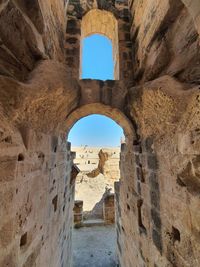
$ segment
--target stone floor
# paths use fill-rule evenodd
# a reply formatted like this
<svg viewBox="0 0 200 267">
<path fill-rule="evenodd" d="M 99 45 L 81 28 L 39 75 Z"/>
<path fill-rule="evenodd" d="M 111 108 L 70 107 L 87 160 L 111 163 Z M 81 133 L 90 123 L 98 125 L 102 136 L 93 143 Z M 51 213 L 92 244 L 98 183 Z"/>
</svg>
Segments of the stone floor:
<svg viewBox="0 0 200 267">
<path fill-rule="evenodd" d="M 73 258 L 74 262 L 73 267 L 113 267 L 117 266 L 115 255 L 116 245 L 115 226 L 94 226 L 92 227 L 85 227 L 78 229 L 74 229 L 73 236 Z"/>
</svg>

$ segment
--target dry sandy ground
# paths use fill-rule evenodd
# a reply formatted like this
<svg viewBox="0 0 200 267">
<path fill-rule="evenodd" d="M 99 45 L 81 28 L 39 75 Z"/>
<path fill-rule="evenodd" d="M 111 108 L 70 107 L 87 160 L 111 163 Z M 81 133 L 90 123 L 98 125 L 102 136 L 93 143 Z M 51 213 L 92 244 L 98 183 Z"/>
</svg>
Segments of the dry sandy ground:
<svg viewBox="0 0 200 267">
<path fill-rule="evenodd" d="M 74 262 L 73 267 L 117 267 L 116 260 L 116 243 L 115 226 L 95 226 L 93 227 L 86 227 L 78 229 L 74 229 L 73 236 L 73 257 Z"/>
<path fill-rule="evenodd" d="M 77 178 L 75 190 L 75 196 L 76 200 L 83 200 L 84 219 L 90 219 L 99 218 L 103 219 L 103 198 L 105 197 L 106 193 L 106 188 L 112 188 L 114 187 L 113 183 L 112 186 L 108 184 L 106 180 L 104 175 L 101 174 L 94 178 L 90 178 L 86 175 L 82 175 L 80 174 Z M 114 192 L 113 188 L 111 192 Z"/>
</svg>

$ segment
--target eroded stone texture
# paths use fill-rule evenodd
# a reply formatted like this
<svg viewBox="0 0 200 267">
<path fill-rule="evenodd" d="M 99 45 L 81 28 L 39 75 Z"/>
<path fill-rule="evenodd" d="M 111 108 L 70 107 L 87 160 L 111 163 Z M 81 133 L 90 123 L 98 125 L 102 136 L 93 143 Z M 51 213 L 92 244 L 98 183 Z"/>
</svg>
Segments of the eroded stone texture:
<svg viewBox="0 0 200 267">
<path fill-rule="evenodd" d="M 26 131 L 26 148 L 17 129 L 13 129 L 8 137 L 1 139 L 0 146 L 1 153 L 0 162 L 1 175 L 0 176 L 0 200 L 1 204 L 0 215 L 1 219 L 0 224 L 0 266 L 63 266 L 61 265 L 70 266 L 71 262 L 71 230 L 70 226 L 73 220 L 72 213 L 74 197 L 74 183 L 70 184 L 73 155 L 70 151 L 70 146 L 61 137 L 57 138 L 30 130 Z M 6 133 L 2 127 L 2 135 Z M 51 250 L 55 252 L 49 254 Z"/>
<path fill-rule="evenodd" d="M 134 75 L 136 82 L 153 80 L 159 76 L 167 74 L 175 77 L 184 82 L 195 83 L 199 83 L 199 35 L 198 37 L 199 25 L 195 28 L 194 19 L 200 14 L 200 10 L 198 1 L 164 0 L 166 1 L 129 1 L 132 15 L 133 16 L 131 33 L 134 49 Z M 197 13 L 194 17 L 190 16 L 190 13 Z M 182 2 L 186 2 L 186 6 L 185 6 Z M 186 7 L 188 4 L 190 9 Z"/>
<path fill-rule="evenodd" d="M 145 84 L 137 88 L 130 89 L 129 94 L 129 99 L 131 107 L 131 115 L 138 122 L 140 137 L 134 147 L 134 152 L 132 155 L 134 162 L 133 179 L 132 184 L 127 177 L 128 172 L 125 166 L 129 167 L 122 149 L 122 156 L 121 163 L 126 165 L 121 168 L 122 174 L 122 183 L 120 189 L 120 198 L 117 198 L 120 211 L 120 216 L 118 211 L 119 223 L 118 228 L 119 258 L 122 266 L 135 266 L 129 264 L 133 259 L 137 258 L 136 266 L 184 266 L 192 266 L 199 265 L 200 259 L 198 255 L 199 249 L 199 241 L 196 233 L 198 232 L 196 223 L 199 222 L 199 216 L 197 210 L 194 209 L 194 203 L 199 203 L 199 149 L 197 152 L 198 142 L 199 119 L 195 116 L 199 116 L 199 90 L 198 86 L 189 87 L 185 84 L 180 83 L 170 77 L 166 76 Z M 134 228 L 133 235 L 127 234 Z"/>
<path fill-rule="evenodd" d="M 123 127 L 127 143 L 122 145 L 120 168 L 121 172 L 121 182 L 116 186 L 117 228 L 118 256 L 122 267 L 139 267 L 144 266 L 157 267 L 187 266 L 195 267 L 200 265 L 199 171 L 200 128 L 199 61 L 200 6 L 199 0 L 143 0 L 125 1 L 90 1 L 36 0 L 32 1 L 14 0 L 2 0 L 0 4 L 0 181 L 0 219 L 0 266 L 31 267 L 71 266 L 71 236 L 73 200 L 73 186 L 75 170 L 71 173 L 73 155 L 65 141 L 65 135 L 79 118 L 96 113 L 105 115 L 113 119 Z M 118 22 L 119 60 L 119 81 L 78 81 L 80 56 L 81 20 L 91 9 L 99 9 L 106 12 L 111 12 Z"/>
<path fill-rule="evenodd" d="M 49 58 L 63 62 L 64 44 L 65 20 L 66 22 L 65 13 L 66 4 L 64 0 L 54 1 L 44 1 L 36 0 L 32 1 L 18 0 L 11 0 L 9 1 L 3 1 L 0 5 L 0 36 L 1 34 L 0 43 L 0 72 L 1 74 L 22 80 L 26 79 L 28 73 L 34 69 L 36 64 L 40 60 Z"/>
<path fill-rule="evenodd" d="M 30 127 L 45 132 L 56 132 L 56 128 L 58 124 L 64 121 L 67 115 L 77 104 L 79 97 L 79 84 L 66 73 L 65 65 L 53 60 L 46 60 L 40 62 L 40 63 L 31 74 L 27 82 L 25 83 L 21 83 L 9 78 L 2 76 L 0 78 L 1 82 L 0 91 L 0 105 L 2 105 L 2 109 L 11 122 L 21 129 L 25 127 Z"/>
<path fill-rule="evenodd" d="M 103 207 L 103 217 L 106 223 L 109 224 L 113 224 L 115 221 L 115 203 L 114 194 L 109 194 L 105 197 Z"/>
</svg>

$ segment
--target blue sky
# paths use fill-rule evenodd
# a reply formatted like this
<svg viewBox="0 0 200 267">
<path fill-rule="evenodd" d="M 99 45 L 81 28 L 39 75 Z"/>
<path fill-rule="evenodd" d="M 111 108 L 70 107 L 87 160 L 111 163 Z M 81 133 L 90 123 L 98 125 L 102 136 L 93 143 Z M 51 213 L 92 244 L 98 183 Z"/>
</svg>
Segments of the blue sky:
<svg viewBox="0 0 200 267">
<path fill-rule="evenodd" d="M 123 131 L 121 127 L 109 118 L 101 115 L 90 115 L 80 120 L 74 125 L 69 134 L 68 140 L 72 143 L 72 146 L 78 146 L 85 145 L 92 146 L 105 147 L 112 146 L 112 147 L 120 145 L 120 140 L 123 135 Z M 105 80 L 109 79 L 113 80 L 114 66 L 112 55 L 112 45 L 111 41 L 107 38 L 103 36 L 95 34 L 84 39 L 83 43 L 82 54 L 82 79 L 86 78 L 95 79 Z"/>
<path fill-rule="evenodd" d="M 114 66 L 112 50 L 112 42 L 107 38 L 101 35 L 95 34 L 88 37 L 83 40 L 82 49 L 82 79 L 88 78 L 92 79 L 109 80 L 107 79 L 113 80 L 114 78 Z"/>
<path fill-rule="evenodd" d="M 112 120 L 110 118 L 100 115 L 98 115 L 94 114 L 96 115 L 91 115 L 84 118 L 83 118 L 77 122 L 71 130 L 69 134 L 69 138 L 68 138 L 72 145 L 73 146 L 79 146 L 84 145 L 93 146 L 104 147 L 108 147 L 113 146 L 111 147 L 119 146 L 120 144 L 120 139 L 123 135 L 123 131 L 121 127 Z"/>
</svg>

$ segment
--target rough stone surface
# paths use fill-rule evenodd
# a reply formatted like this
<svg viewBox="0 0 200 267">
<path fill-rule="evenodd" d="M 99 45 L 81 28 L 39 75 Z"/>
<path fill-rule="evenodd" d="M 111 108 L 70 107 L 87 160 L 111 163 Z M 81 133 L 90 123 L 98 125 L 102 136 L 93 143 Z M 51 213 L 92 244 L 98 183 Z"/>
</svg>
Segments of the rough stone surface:
<svg viewBox="0 0 200 267">
<path fill-rule="evenodd" d="M 64 36 L 66 19 L 65 17 L 66 1 L 60 0 L 55 2 L 54 0 L 36 0 L 32 1 L 18 0 L 12 0 L 0 2 L 0 31 L 1 35 L 0 42 L 0 73 L 4 75 L 22 80 L 26 79 L 27 74 L 35 68 L 35 64 L 40 60 L 48 58 L 58 60 L 63 62 L 64 44 Z"/>
<path fill-rule="evenodd" d="M 199 241 L 197 237 L 199 216 L 194 207 L 199 201 L 199 152 L 197 148 L 199 143 L 198 130 L 200 125 L 199 116 L 199 87 L 180 83 L 168 75 L 138 87 L 129 89 L 129 100 L 131 115 L 137 121 L 139 138 L 133 152 L 128 156 L 134 159 L 134 166 L 132 172 L 132 182 L 130 182 L 129 162 L 127 162 L 127 154 L 128 147 L 123 148 L 121 159 L 121 183 L 116 198 L 118 207 L 117 211 L 118 221 L 117 227 L 118 237 L 118 254 L 122 266 L 128 266 L 132 259 L 137 258 L 137 266 L 189 266 L 199 265 L 200 259 L 198 255 L 199 251 Z M 128 235 L 133 230 L 133 235 Z"/>
<path fill-rule="evenodd" d="M 73 223 L 72 213 L 74 197 L 74 183 L 70 185 L 71 172 L 71 168 L 73 160 L 73 155 L 70 151 L 70 146 L 62 138 L 57 138 L 56 144 L 51 136 L 29 130 L 26 134 L 26 148 L 19 133 L 16 129 L 7 139 L 0 142 L 0 149 L 1 153 L 0 162 L 0 181 L 1 185 L 0 192 L 0 200 L 1 204 L 0 215 L 1 219 L 0 224 L 0 266 L 52 266 L 52 267 L 64 265 L 69 267 L 71 263 L 71 229 L 69 226 Z M 53 249 L 54 254 L 48 254 Z"/>
<path fill-rule="evenodd" d="M 66 136 L 74 123 L 83 117 L 92 114 L 106 115 L 116 121 L 124 130 L 126 143 L 121 146 L 120 167 L 120 183 L 116 185 L 117 243 L 119 260 L 122 267 L 173 267 L 193 267 L 200 266 L 200 231 L 199 200 L 200 102 L 199 86 L 200 82 L 200 57 L 199 53 L 200 13 L 200 0 L 131 0 L 127 1 L 55 0 L 0 0 L 0 204 L 0 266 L 21 267 L 54 267 L 71 266 L 71 238 L 74 186 L 75 178 L 78 173 L 72 161 L 74 154 L 70 152 L 70 147 L 66 142 Z M 94 29 L 88 29 L 87 34 L 98 32 L 96 15 L 101 16 L 100 22 L 109 15 L 118 26 L 118 44 L 116 37 L 114 42 L 119 81 L 105 81 L 79 80 L 80 69 L 81 24 L 84 19 Z M 101 29 L 101 33 L 111 37 L 110 27 Z M 91 15 L 91 21 L 86 19 L 87 14 Z"/>
</svg>

